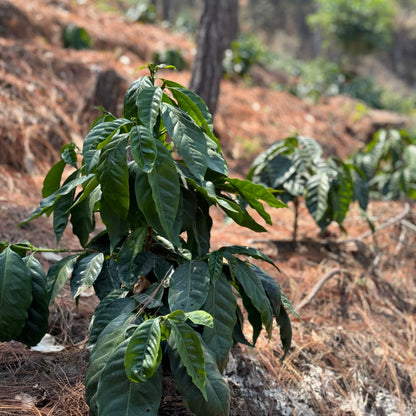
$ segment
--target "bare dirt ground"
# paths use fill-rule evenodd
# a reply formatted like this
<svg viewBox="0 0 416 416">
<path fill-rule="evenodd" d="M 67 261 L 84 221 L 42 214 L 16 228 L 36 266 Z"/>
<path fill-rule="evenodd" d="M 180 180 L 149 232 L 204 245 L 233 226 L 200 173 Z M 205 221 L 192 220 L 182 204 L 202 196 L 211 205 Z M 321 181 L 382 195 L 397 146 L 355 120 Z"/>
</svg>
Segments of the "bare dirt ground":
<svg viewBox="0 0 416 416">
<path fill-rule="evenodd" d="M 293 318 L 293 346 L 283 364 L 277 328 L 271 341 L 261 338 L 255 350 L 243 347 L 234 350 L 226 374 L 233 392 L 232 415 L 412 415 L 416 413 L 416 312 L 415 205 L 407 202 L 372 202 L 368 212 L 379 230 L 372 236 L 357 207 L 352 209 L 345 221 L 347 236 L 331 225 L 323 238 L 305 208 L 301 206 L 298 245 L 290 243 L 294 216 L 290 208 L 271 212 L 273 223 L 266 234 L 259 235 L 224 222 L 222 216 L 214 210 L 213 248 L 228 244 L 252 245 L 265 251 L 279 266 L 281 273 L 270 270 L 301 315 L 302 320 Z M 183 49 L 187 61 L 191 63 L 195 46 L 186 36 L 151 25 L 129 23 L 120 15 L 98 11 L 87 1 L 83 6 L 67 0 L 16 0 L 11 3 L 0 0 L 0 240 L 17 241 L 27 237 L 34 245 L 53 247 L 55 243 L 50 219 L 42 218 L 21 228 L 15 226 L 38 205 L 42 180 L 47 168 L 57 159 L 61 145 L 71 140 L 80 144 L 95 116 L 94 105 L 101 105 L 120 115 L 123 93 L 131 81 L 145 73 L 136 69 L 151 61 L 153 52 L 173 46 Z M 285 93 L 228 81 L 223 84 L 215 125 L 233 175 L 244 176 L 254 156 L 274 141 L 296 132 L 318 138 L 327 153 L 344 157 L 359 147 L 379 126 L 404 124 L 409 121 L 400 116 L 378 111 L 358 114 L 355 101 L 344 97 L 327 99 L 314 106 Z M 82 298 L 77 308 L 65 290 L 51 311 L 49 332 L 66 348 L 61 352 L 45 354 L 32 351 L 18 343 L 0 343 L 0 415 L 88 415 L 83 396 L 83 376 L 88 360 L 86 346 L 89 320 L 96 304 L 94 296 Z M 62 49 L 61 32 L 68 22 L 86 27 L 94 39 L 94 49 L 81 51 Z M 175 394 L 171 381 L 167 380 L 160 415 L 189 415 Z M 190 72 L 170 72 L 164 75 L 187 86 Z M 76 242 L 66 233 L 60 245 L 74 249 Z M 45 268 L 51 260 L 42 258 Z"/>
</svg>

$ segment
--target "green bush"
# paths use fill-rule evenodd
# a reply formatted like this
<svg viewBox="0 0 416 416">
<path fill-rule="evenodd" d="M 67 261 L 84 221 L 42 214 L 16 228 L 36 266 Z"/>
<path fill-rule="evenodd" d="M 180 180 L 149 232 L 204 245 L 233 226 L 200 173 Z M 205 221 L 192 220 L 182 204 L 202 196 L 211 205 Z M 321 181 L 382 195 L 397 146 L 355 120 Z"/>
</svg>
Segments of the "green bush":
<svg viewBox="0 0 416 416">
<path fill-rule="evenodd" d="M 85 49 L 91 49 L 93 42 L 91 37 L 88 33 L 84 28 L 72 25 L 67 25 L 64 29 L 62 33 L 62 37 L 64 48 L 72 48 L 80 50 Z"/>
<path fill-rule="evenodd" d="M 254 345 L 263 327 L 270 338 L 274 319 L 278 325 L 284 352 L 288 352 L 291 342 L 291 324 L 286 310 L 293 310 L 275 280 L 250 259 L 262 260 L 274 265 L 266 255 L 251 247 L 229 246 L 210 251 L 211 216 L 210 207 L 216 205 L 241 226 L 257 231 L 266 231 L 243 207 L 248 204 L 270 225 L 271 220 L 261 201 L 275 208 L 284 207 L 266 187 L 249 181 L 229 177 L 218 139 L 214 135 L 211 115 L 201 98 L 177 83 L 155 77 L 158 66 L 149 65 L 150 74 L 135 81 L 125 94 L 123 118 L 118 118 L 105 111 L 94 123 L 84 142 L 82 152 L 72 143 L 63 147 L 60 160 L 51 168 L 44 180 L 40 205 L 24 223 L 45 214 L 53 216 L 53 229 L 59 241 L 69 221 L 82 247 L 51 266 L 46 274 L 34 256 L 41 251 L 66 251 L 33 247 L 28 241 L 15 244 L 0 242 L 0 341 L 19 340 L 29 345 L 36 344 L 46 331 L 48 309 L 68 279 L 74 299 L 91 286 L 101 301 L 95 310 L 90 335 L 90 361 L 86 376 L 86 396 L 91 415 L 157 415 L 161 400 L 163 374 L 172 373 L 184 400 L 197 416 L 229 416 L 230 390 L 222 375 L 231 347 L 237 342 Z M 243 336 L 244 315 L 252 327 L 252 338 L 248 340 Z M 96 214 L 102 219 L 104 230 L 96 229 Z M 64 169 L 72 171 L 66 179 L 62 177 Z"/>
<path fill-rule="evenodd" d="M 239 36 L 237 40 L 233 41 L 231 48 L 225 52 L 223 63 L 223 66 L 226 76 L 231 77 L 235 75 L 242 77 L 248 77 L 252 66 L 262 64 L 266 58 L 266 50 L 261 41 L 255 36 L 251 34 L 244 33 Z"/>
<path fill-rule="evenodd" d="M 317 0 L 319 7 L 316 13 L 309 15 L 308 21 L 312 28 L 322 30 L 324 36 L 328 44 L 332 39 L 339 43 L 344 50 L 353 55 L 365 54 L 378 50 L 382 50 L 388 47 L 391 42 L 394 25 L 395 11 L 392 1 L 386 0 Z"/>
<path fill-rule="evenodd" d="M 287 138 L 274 144 L 256 158 L 248 175 L 247 179 L 271 188 L 277 191 L 276 196 L 284 202 L 294 201 L 295 210 L 295 219 L 293 239 L 296 240 L 298 211 L 298 199 L 304 196 L 309 213 L 323 232 L 333 220 L 341 226 L 352 201 L 358 199 L 362 208 L 365 209 L 368 201 L 368 190 L 360 179 L 360 175 L 353 176 L 354 166 L 335 158 L 324 159 L 322 155 L 322 149 L 315 139 L 301 136 Z"/>
<path fill-rule="evenodd" d="M 175 49 L 171 48 L 169 49 L 155 52 L 153 55 L 153 62 L 160 65 L 160 64 L 171 65 L 175 67 L 179 71 L 187 69 L 187 64 L 183 57 L 183 55 L 180 49 Z"/>
</svg>

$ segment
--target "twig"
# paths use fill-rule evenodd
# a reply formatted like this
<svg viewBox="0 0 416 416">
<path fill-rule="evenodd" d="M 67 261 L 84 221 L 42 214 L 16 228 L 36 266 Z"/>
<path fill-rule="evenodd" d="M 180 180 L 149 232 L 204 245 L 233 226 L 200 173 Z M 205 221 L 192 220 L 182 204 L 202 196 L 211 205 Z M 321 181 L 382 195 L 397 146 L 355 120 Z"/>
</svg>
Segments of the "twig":
<svg viewBox="0 0 416 416">
<path fill-rule="evenodd" d="M 352 240 L 362 240 L 372 235 L 377 232 L 394 224 L 401 221 L 409 214 L 410 210 L 410 204 L 406 203 L 404 208 L 402 212 L 386 221 L 377 227 L 375 228 L 374 233 L 372 230 L 366 231 L 368 232 L 363 233 L 354 239 Z"/>
<path fill-rule="evenodd" d="M 322 288 L 327 281 L 331 278 L 337 274 L 341 274 L 342 273 L 341 269 L 337 268 L 332 270 L 322 277 L 314 286 L 310 292 L 296 307 L 296 311 L 299 312 L 301 308 L 302 308 L 311 302 L 311 301 Z"/>
<path fill-rule="evenodd" d="M 412 224 L 411 222 L 404 219 L 401 222 L 402 225 L 406 227 L 415 232 L 416 232 L 416 225 Z"/>
</svg>

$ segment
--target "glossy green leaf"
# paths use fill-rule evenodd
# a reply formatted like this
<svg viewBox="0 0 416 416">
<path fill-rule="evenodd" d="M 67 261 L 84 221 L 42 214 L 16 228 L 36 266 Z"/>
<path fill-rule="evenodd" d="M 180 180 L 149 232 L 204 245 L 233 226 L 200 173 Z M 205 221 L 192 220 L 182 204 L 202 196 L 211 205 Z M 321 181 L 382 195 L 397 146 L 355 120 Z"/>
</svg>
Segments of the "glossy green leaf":
<svg viewBox="0 0 416 416">
<path fill-rule="evenodd" d="M 128 291 L 121 288 L 113 291 L 102 300 L 95 310 L 91 323 L 90 328 L 89 347 L 94 346 L 100 335 L 109 323 L 118 316 L 127 314 L 131 314 L 136 305 L 134 299 L 130 297 L 127 298 Z"/>
<path fill-rule="evenodd" d="M 231 254 L 232 255 L 236 254 L 250 257 L 267 262 L 278 270 L 279 270 L 275 264 L 267 255 L 263 253 L 259 250 L 252 247 L 246 246 L 232 245 L 234 246 L 230 246 L 222 247 L 218 250 L 222 253 L 222 255 L 228 258 Z"/>
<path fill-rule="evenodd" d="M 352 179 L 346 167 L 345 166 L 345 171 L 338 172 L 337 178 L 332 185 L 330 189 L 329 193 L 333 214 L 333 218 L 337 223 L 341 224 L 345 218 L 346 215 L 349 209 L 349 205 L 353 199 L 354 191 Z"/>
<path fill-rule="evenodd" d="M 280 328 L 280 337 L 282 344 L 284 352 L 284 356 L 282 358 L 283 361 L 289 351 L 291 345 L 292 337 L 292 332 L 291 323 L 288 315 L 284 307 L 281 306 L 279 314 L 276 318 L 276 321 Z"/>
<path fill-rule="evenodd" d="M 138 115 L 137 97 L 140 91 L 147 88 L 152 88 L 153 84 L 149 76 L 144 76 L 135 81 L 128 89 L 125 95 L 124 100 L 124 104 L 123 117 L 130 119 L 137 119 Z"/>
<path fill-rule="evenodd" d="M 65 145 L 64 145 L 61 150 L 61 159 L 65 161 L 65 163 L 71 166 L 76 169 L 77 169 L 77 150 L 76 152 L 77 147 L 74 143 L 70 143 Z"/>
<path fill-rule="evenodd" d="M 179 154 L 183 159 L 186 165 L 199 182 L 203 181 L 207 168 L 208 163 L 207 158 L 207 143 L 203 132 L 193 121 L 187 114 L 178 108 L 166 103 L 161 103 L 161 116 L 168 132 L 174 143 Z"/>
<path fill-rule="evenodd" d="M 153 199 L 160 223 L 168 239 L 172 242 L 176 242 L 176 237 L 174 237 L 174 227 L 179 205 L 180 189 L 179 179 L 174 162 L 169 151 L 159 142 L 157 142 L 158 156 L 153 170 L 148 173 L 148 179 L 152 192 Z"/>
<path fill-rule="evenodd" d="M 118 216 L 123 219 L 127 218 L 129 207 L 129 176 L 126 158 L 126 148 L 127 138 L 120 138 L 111 142 L 105 146 L 101 153 L 97 167 L 97 176 L 100 183 L 103 197 L 114 213 Z"/>
<path fill-rule="evenodd" d="M 130 127 L 133 123 L 127 119 L 123 118 L 104 122 L 95 125 L 90 131 L 84 140 L 83 149 L 83 159 L 87 174 L 93 171 L 99 162 L 101 153 L 99 146 L 109 142 L 114 135 L 116 135 L 121 128 L 126 126 Z"/>
<path fill-rule="evenodd" d="M 309 212 L 317 223 L 323 219 L 324 219 L 326 212 L 328 208 L 328 199 L 330 187 L 330 180 L 326 172 L 319 172 L 311 177 L 308 181 L 307 185 L 306 204 Z"/>
<path fill-rule="evenodd" d="M 153 416 L 157 416 L 162 394 L 162 374 L 161 370 L 157 371 L 153 376 L 144 382 L 138 383 L 129 380 L 125 373 L 124 360 L 129 340 L 126 340 L 116 348 L 109 358 L 100 378 L 97 391 L 97 404 L 99 416 L 113 416 L 117 415 L 130 416 L 146 415 Z"/>
<path fill-rule="evenodd" d="M 147 231 L 147 227 L 140 227 L 132 232 L 123 243 L 117 258 L 118 266 L 118 271 L 122 285 L 130 290 L 133 290 L 134 286 L 142 272 L 140 269 L 140 265 L 135 262 L 136 257 L 143 249 Z"/>
<path fill-rule="evenodd" d="M 101 191 L 99 187 L 97 187 L 81 202 L 72 206 L 70 212 L 70 221 L 72 225 L 72 229 L 74 234 L 78 237 L 80 243 L 84 248 L 87 243 L 89 238 L 90 233 L 94 231 L 96 222 L 95 221 L 94 208 L 96 203 L 100 200 L 101 196 Z"/>
<path fill-rule="evenodd" d="M 150 133 L 152 132 L 158 116 L 162 98 L 163 93 L 161 88 L 156 86 L 151 86 L 153 87 L 144 88 L 139 91 L 137 97 L 138 111 L 138 115 L 140 120 Z"/>
<path fill-rule="evenodd" d="M 200 325 L 212 328 L 214 327 L 214 322 L 213 318 L 211 314 L 203 310 L 199 310 L 195 311 L 187 312 L 183 315 L 193 323 L 197 325 Z"/>
<path fill-rule="evenodd" d="M 203 308 L 211 314 L 215 324 L 211 327 L 205 327 L 202 334 L 202 337 L 208 347 L 213 353 L 220 371 L 224 370 L 228 360 L 229 352 L 233 344 L 233 332 L 236 322 L 236 299 L 231 289 L 231 286 L 224 274 L 222 274 L 215 281 L 211 281 L 206 301 Z"/>
<path fill-rule="evenodd" d="M 164 80 L 165 85 L 168 87 L 179 106 L 182 110 L 192 117 L 196 124 L 203 127 L 203 131 L 219 146 L 219 142 L 213 132 L 212 117 L 207 107 L 200 97 L 194 93 L 170 81 Z"/>
<path fill-rule="evenodd" d="M 94 287 L 95 293 L 100 300 L 102 300 L 113 291 L 121 287 L 121 282 L 119 277 L 117 268 L 117 264 L 114 258 L 105 258 L 101 271 L 94 283 Z"/>
<path fill-rule="evenodd" d="M 68 221 L 69 214 L 68 209 L 72 206 L 75 195 L 76 188 L 74 188 L 64 195 L 62 195 L 56 203 L 53 210 L 53 227 L 57 242 L 59 242 L 67 225 Z M 72 175 L 71 174 L 65 182 L 64 181 L 64 186 L 74 180 L 79 176 L 79 172 L 75 171 Z"/>
<path fill-rule="evenodd" d="M 70 282 L 71 288 L 71 294 L 74 299 L 78 297 L 81 293 L 93 286 L 94 283 L 101 271 L 103 265 L 104 259 L 104 253 L 93 253 L 79 259 L 78 260 L 74 268 Z"/>
<path fill-rule="evenodd" d="M 8 246 L 4 251 L 0 253 L 0 341 L 10 341 L 19 337 L 28 317 L 28 311 L 32 302 L 32 285 L 31 276 L 22 258 Z"/>
<path fill-rule="evenodd" d="M 152 377 L 159 366 L 161 362 L 161 347 L 160 349 L 161 336 L 160 319 L 148 319 L 139 325 L 130 337 L 125 354 L 124 363 L 127 377 L 134 382 L 146 382 L 146 380 Z"/>
<path fill-rule="evenodd" d="M 98 386 L 102 373 L 110 358 L 113 352 L 125 339 L 125 334 L 127 327 L 131 324 L 131 320 L 135 316 L 129 313 L 122 313 L 109 322 L 99 336 L 95 345 L 90 354 L 88 366 L 85 377 L 85 392 L 87 404 L 89 405 L 91 415 L 98 415 L 97 402 L 97 394 Z M 123 361 L 123 372 L 124 370 L 124 359 Z"/>
<path fill-rule="evenodd" d="M 269 336 L 271 336 L 273 315 L 270 303 L 263 287 L 259 279 L 252 269 L 249 264 L 233 256 L 227 256 L 228 261 L 232 275 L 236 278 L 243 288 L 245 293 L 261 316 L 261 320 Z"/>
<path fill-rule="evenodd" d="M 43 182 L 42 193 L 42 197 L 45 198 L 49 196 L 58 190 L 60 186 L 63 171 L 66 165 L 64 160 L 61 159 L 53 165 L 47 173 Z"/>
<path fill-rule="evenodd" d="M 63 287 L 67 280 L 71 275 L 73 271 L 78 254 L 74 254 L 64 258 L 51 266 L 47 274 L 47 286 L 49 297 L 49 306 L 51 306 L 55 300 L 56 297 L 59 293 Z"/>
<path fill-rule="evenodd" d="M 156 142 L 150 130 L 142 125 L 136 125 L 131 129 L 130 134 L 131 151 L 134 159 L 138 165 L 138 167 L 147 173 L 152 170 L 156 160 L 157 156 L 157 147 Z"/>
<path fill-rule="evenodd" d="M 268 231 L 264 227 L 259 224 L 244 210 L 235 202 L 218 196 L 217 201 L 222 210 L 231 218 L 238 224 L 242 226 L 250 229 L 257 232 L 263 232 Z"/>
<path fill-rule="evenodd" d="M 211 281 L 215 282 L 220 276 L 222 272 L 224 260 L 223 259 L 223 255 L 221 251 L 219 250 L 215 250 L 209 254 L 208 263 Z"/>
<path fill-rule="evenodd" d="M 259 267 L 253 264 L 250 265 L 252 269 L 259 279 L 261 283 L 270 302 L 274 315 L 278 316 L 280 312 L 281 302 L 281 294 L 280 287 L 272 277 Z"/>
<path fill-rule="evenodd" d="M 223 378 L 216 364 L 213 355 L 209 352 L 208 348 L 203 346 L 203 351 L 205 363 L 206 375 L 205 387 L 207 401 L 201 392 L 192 380 L 176 349 L 169 348 L 168 351 L 171 370 L 176 380 L 178 388 L 184 400 L 195 415 L 200 416 L 229 416 L 230 412 L 230 391 L 228 385 Z"/>
<path fill-rule="evenodd" d="M 184 365 L 188 374 L 192 379 L 193 384 L 198 388 L 205 400 L 207 400 L 207 395 L 205 386 L 206 380 L 205 360 L 200 339 L 195 331 L 186 323 L 174 319 L 170 319 L 171 334 L 168 340 L 168 342 L 171 348 L 175 348 L 179 355 L 183 365 Z"/>
<path fill-rule="evenodd" d="M 32 284 L 32 302 L 28 311 L 28 317 L 25 323 L 25 325 L 17 340 L 30 346 L 37 345 L 48 330 L 49 306 L 49 297 L 46 285 L 46 275 L 39 261 L 32 255 L 29 256 L 24 258 L 23 260 L 30 275 Z"/>
<path fill-rule="evenodd" d="M 34 219 L 39 217 L 45 213 L 50 212 L 53 207 L 54 207 L 61 197 L 66 195 L 71 192 L 79 186 L 88 181 L 95 175 L 92 174 L 79 177 L 67 183 L 60 188 L 56 191 L 45 198 L 41 199 L 40 205 L 30 216 L 19 224 L 20 226 Z"/>
<path fill-rule="evenodd" d="M 207 262 L 197 260 L 193 260 L 184 263 L 177 268 L 170 278 L 170 284 L 168 302 L 171 311 L 180 310 L 188 312 L 200 309 L 204 303 L 208 293 L 210 276 Z"/>
</svg>

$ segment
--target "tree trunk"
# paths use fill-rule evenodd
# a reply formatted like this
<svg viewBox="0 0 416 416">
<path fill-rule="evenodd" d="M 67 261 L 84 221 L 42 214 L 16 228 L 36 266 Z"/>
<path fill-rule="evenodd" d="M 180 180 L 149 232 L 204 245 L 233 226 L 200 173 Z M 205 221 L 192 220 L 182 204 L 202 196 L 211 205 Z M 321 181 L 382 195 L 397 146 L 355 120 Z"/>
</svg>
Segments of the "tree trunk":
<svg viewBox="0 0 416 416">
<path fill-rule="evenodd" d="M 215 114 L 220 87 L 220 82 L 223 74 L 222 63 L 224 52 L 230 45 L 232 41 L 236 37 L 238 29 L 238 0 L 204 0 L 204 5 L 201 18 L 197 42 L 197 53 L 193 67 L 190 89 L 202 97 L 213 115 Z"/>
</svg>

